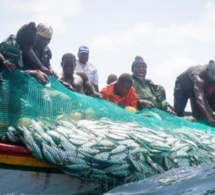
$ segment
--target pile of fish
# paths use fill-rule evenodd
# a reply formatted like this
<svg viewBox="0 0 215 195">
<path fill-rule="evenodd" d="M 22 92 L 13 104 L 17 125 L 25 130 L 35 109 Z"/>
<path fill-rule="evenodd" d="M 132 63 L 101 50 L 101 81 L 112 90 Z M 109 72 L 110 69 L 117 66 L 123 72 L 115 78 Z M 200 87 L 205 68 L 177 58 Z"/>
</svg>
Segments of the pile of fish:
<svg viewBox="0 0 215 195">
<path fill-rule="evenodd" d="M 135 122 L 127 122 L 113 121 L 107 118 L 102 118 L 99 120 L 65 120 L 64 118 L 53 121 L 48 118 L 40 118 L 36 119 L 24 118 L 20 118 L 14 126 L 9 126 L 5 134 L 0 138 L 3 140 L 8 140 L 12 142 L 24 142 L 27 147 L 36 158 L 49 163 L 57 167 L 67 174 L 79 178 L 116 184 L 121 184 L 144 179 L 156 174 L 164 172 L 173 168 L 182 167 L 186 167 L 203 163 L 215 162 L 215 134 L 212 132 L 207 132 L 200 130 L 194 130 L 190 128 L 184 127 L 170 131 L 160 129 L 156 130 L 149 128 Z"/>
</svg>

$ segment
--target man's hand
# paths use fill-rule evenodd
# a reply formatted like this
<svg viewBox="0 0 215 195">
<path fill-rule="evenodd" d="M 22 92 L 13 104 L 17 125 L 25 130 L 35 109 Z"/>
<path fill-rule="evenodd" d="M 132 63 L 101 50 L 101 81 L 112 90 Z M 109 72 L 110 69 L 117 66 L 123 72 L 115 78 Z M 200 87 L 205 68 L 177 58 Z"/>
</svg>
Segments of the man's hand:
<svg viewBox="0 0 215 195">
<path fill-rule="evenodd" d="M 12 63 L 8 60 L 5 60 L 3 63 L 7 70 L 9 70 L 11 73 L 16 67 L 16 65 Z"/>
<path fill-rule="evenodd" d="M 95 91 L 94 92 L 92 95 L 92 97 L 96 97 L 102 99 L 102 95 L 99 93 Z"/>
<path fill-rule="evenodd" d="M 51 68 L 49 70 L 51 75 L 52 75 L 57 78 L 58 78 L 58 76 L 56 72 Z"/>
<path fill-rule="evenodd" d="M 65 82 L 60 79 L 57 80 L 63 85 L 70 90 L 75 92 L 75 89 L 71 86 L 73 85 L 69 85 L 71 84 Z"/>
<path fill-rule="evenodd" d="M 153 103 L 147 100 L 139 99 L 138 102 L 139 103 L 143 105 L 144 107 L 149 108 L 155 107 Z"/>
<path fill-rule="evenodd" d="M 68 89 L 75 92 L 75 89 L 70 85 L 66 86 Z"/>
<path fill-rule="evenodd" d="M 39 82 L 43 84 L 46 84 L 48 81 L 48 76 L 44 73 L 40 71 L 37 71 L 34 76 L 35 76 L 35 77 L 38 81 Z"/>
<path fill-rule="evenodd" d="M 210 117 L 210 118 L 207 119 L 208 123 L 212 126 L 215 126 L 215 119 L 214 119 Z"/>
<path fill-rule="evenodd" d="M 41 66 L 40 69 L 40 71 L 44 72 L 46 75 L 50 75 L 51 74 L 50 70 L 45 67 L 46 66 Z"/>
<path fill-rule="evenodd" d="M 26 70 L 28 71 L 24 71 L 30 74 L 31 75 L 36 78 L 39 83 L 46 84 L 48 81 L 48 76 L 43 72 L 39 70 Z"/>
<path fill-rule="evenodd" d="M 198 120 L 192 116 L 184 116 L 183 119 L 184 119 L 191 122 L 196 122 Z"/>
<path fill-rule="evenodd" d="M 176 113 L 169 105 L 167 108 L 167 112 L 171 114 L 176 115 Z"/>
</svg>

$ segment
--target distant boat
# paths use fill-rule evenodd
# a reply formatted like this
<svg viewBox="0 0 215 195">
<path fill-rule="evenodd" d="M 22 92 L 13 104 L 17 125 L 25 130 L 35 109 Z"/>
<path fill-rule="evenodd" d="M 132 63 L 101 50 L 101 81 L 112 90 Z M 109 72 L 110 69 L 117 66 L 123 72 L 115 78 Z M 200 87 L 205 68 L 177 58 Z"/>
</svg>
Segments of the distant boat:
<svg viewBox="0 0 215 195">
<path fill-rule="evenodd" d="M 38 160 L 32 156 L 27 148 L 23 146 L 18 146 L 4 143 L 0 143 L 0 194 L 57 194 L 66 195 L 85 193 L 95 190 L 96 187 L 98 187 L 98 184 L 74 178 L 63 173 L 58 169 Z"/>
</svg>

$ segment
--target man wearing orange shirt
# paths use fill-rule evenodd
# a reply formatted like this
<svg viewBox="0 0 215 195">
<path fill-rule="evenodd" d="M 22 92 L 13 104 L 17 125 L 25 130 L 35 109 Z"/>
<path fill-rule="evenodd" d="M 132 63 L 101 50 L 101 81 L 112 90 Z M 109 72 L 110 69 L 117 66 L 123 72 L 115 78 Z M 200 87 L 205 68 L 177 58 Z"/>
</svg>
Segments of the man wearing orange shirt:
<svg viewBox="0 0 215 195">
<path fill-rule="evenodd" d="M 109 101 L 117 104 L 124 107 L 130 106 L 136 109 L 137 107 L 137 101 L 136 92 L 134 88 L 132 87 L 133 83 L 132 78 L 130 74 L 125 73 L 121 75 L 120 76 L 116 82 L 112 83 L 101 90 L 101 92 L 102 98 Z"/>
</svg>

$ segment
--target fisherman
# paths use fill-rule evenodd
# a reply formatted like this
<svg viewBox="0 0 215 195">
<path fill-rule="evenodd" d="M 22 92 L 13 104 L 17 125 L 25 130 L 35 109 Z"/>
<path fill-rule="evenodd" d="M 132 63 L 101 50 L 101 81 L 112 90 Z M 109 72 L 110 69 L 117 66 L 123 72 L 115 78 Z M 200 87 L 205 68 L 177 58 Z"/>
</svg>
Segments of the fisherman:
<svg viewBox="0 0 215 195">
<path fill-rule="evenodd" d="M 133 79 L 133 85 L 136 90 L 137 96 L 137 106 L 139 110 L 146 108 L 156 107 L 157 108 L 168 112 L 172 114 L 175 114 L 174 110 L 173 112 L 173 108 L 166 100 L 166 96 L 165 89 L 160 85 L 154 84 L 151 80 L 144 78 L 146 77 L 147 69 L 147 65 L 141 56 L 136 56 L 131 68 L 131 69 L 133 73 L 132 77 Z"/>
<path fill-rule="evenodd" d="M 78 61 L 77 59 L 76 64 L 75 71 L 80 72 L 85 72 L 89 79 L 96 92 L 99 92 L 98 81 L 98 76 L 97 69 L 94 65 L 94 64 L 89 61 L 89 48 L 85 46 L 81 46 L 78 51 Z"/>
<path fill-rule="evenodd" d="M 99 93 L 95 92 L 87 76 L 84 72 L 74 72 L 74 71 L 76 64 L 76 59 L 74 55 L 70 53 L 67 53 L 62 56 L 62 60 L 61 64 L 63 71 L 63 75 L 61 79 L 63 81 L 69 84 L 73 87 L 76 92 L 88 95 L 95 97 L 99 97 L 100 95 Z"/>
<path fill-rule="evenodd" d="M 116 81 L 117 81 L 117 76 L 114 74 L 110 74 L 107 79 L 107 85 L 108 85 Z"/>
<path fill-rule="evenodd" d="M 208 64 L 204 65 L 199 65 L 190 67 L 184 72 L 180 74 L 177 78 L 175 82 L 174 95 L 174 107 L 176 112 L 178 116 L 184 116 L 184 111 L 188 100 L 190 97 L 191 106 L 193 117 L 194 117 L 199 120 L 206 119 L 210 125 L 215 126 L 215 114 L 209 104 L 208 99 L 208 94 L 210 90 L 210 86 L 214 84 L 215 82 L 215 62 L 211 59 Z"/>
<path fill-rule="evenodd" d="M 53 31 L 52 27 L 49 24 L 45 23 L 39 23 L 37 26 L 37 39 L 36 43 L 33 48 L 33 50 L 37 58 L 38 58 L 45 73 L 50 74 L 51 74 L 57 77 L 57 75 L 53 70 L 51 66 L 50 61 L 52 57 L 52 54 L 50 49 L 48 46 L 48 45 L 50 42 L 52 37 Z M 40 66 L 38 66 L 38 62 L 37 61 L 33 61 L 26 56 L 24 54 L 24 68 L 27 69 L 40 69 Z"/>
<path fill-rule="evenodd" d="M 101 94 L 103 99 L 104 99 L 117 104 L 124 107 L 132 107 L 136 109 L 137 107 L 137 101 L 136 92 L 134 88 L 132 87 L 133 83 L 131 75 L 127 73 L 124 73 L 119 76 L 118 80 L 110 84 L 101 90 Z"/>
<path fill-rule="evenodd" d="M 12 71 L 15 69 L 23 70 L 23 58 L 22 54 L 28 56 L 33 60 L 31 61 L 36 61 L 37 59 L 32 49 L 36 41 L 37 37 L 37 30 L 34 22 L 30 22 L 29 24 L 26 24 L 21 27 L 18 31 L 16 35 L 10 35 L 6 40 L 1 43 L 0 44 L 0 53 L 2 57 L 1 58 L 1 70 L 8 69 L 6 70 Z M 37 70 L 27 70 L 23 72 L 25 72 L 35 77 L 39 82 L 43 83 L 47 83 L 48 79 L 47 75 L 42 72 L 43 71 Z"/>
</svg>

